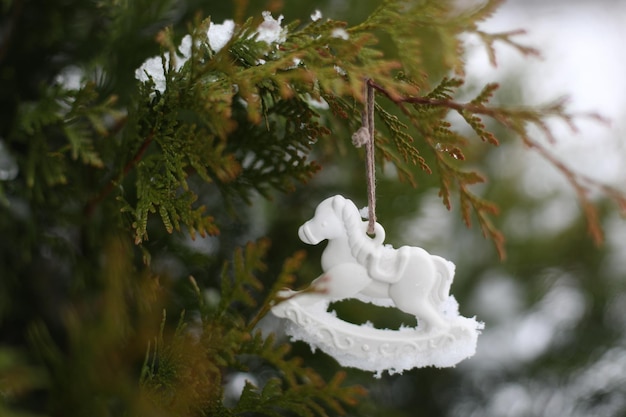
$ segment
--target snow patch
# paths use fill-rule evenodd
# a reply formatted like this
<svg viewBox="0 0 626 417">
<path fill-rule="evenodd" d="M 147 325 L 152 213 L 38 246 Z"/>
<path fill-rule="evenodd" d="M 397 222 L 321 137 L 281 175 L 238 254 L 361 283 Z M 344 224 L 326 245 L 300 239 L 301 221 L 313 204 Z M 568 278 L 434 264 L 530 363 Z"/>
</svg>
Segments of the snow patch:
<svg viewBox="0 0 626 417">
<path fill-rule="evenodd" d="M 232 37 L 235 29 L 235 24 L 233 20 L 226 20 L 221 24 L 217 24 L 211 23 L 208 30 L 207 35 L 209 44 L 212 50 L 217 53 L 228 43 Z"/>
<path fill-rule="evenodd" d="M 138 81 L 146 82 L 151 78 L 155 84 L 155 90 L 163 93 L 167 87 L 166 84 L 165 69 L 169 67 L 171 58 L 170 53 L 166 52 L 162 56 L 155 56 L 147 59 L 135 72 L 135 77 Z M 256 30 L 257 40 L 270 44 L 278 42 L 284 42 L 286 37 L 286 31 L 280 26 L 283 19 L 282 14 L 278 19 L 274 19 L 270 12 L 266 11 L 262 13 L 264 20 Z M 209 46 L 214 53 L 217 53 L 225 47 L 232 38 L 235 30 L 235 22 L 232 20 L 225 20 L 222 24 L 218 24 L 211 22 L 207 31 L 207 38 Z M 175 57 L 173 70 L 179 71 L 191 57 L 192 47 L 192 36 L 188 34 L 183 37 L 177 49 L 180 55 Z M 259 60 L 259 64 L 263 64 L 265 60 Z"/>
<path fill-rule="evenodd" d="M 331 32 L 331 36 L 335 38 L 339 38 L 344 40 L 348 40 L 349 39 L 349 35 L 347 31 L 345 29 L 341 28 L 336 28 Z"/>
<path fill-rule="evenodd" d="M 317 21 L 321 19 L 322 18 L 322 14 L 320 10 L 315 10 L 315 11 L 310 17 L 312 21 Z"/>
<path fill-rule="evenodd" d="M 280 15 L 278 19 L 274 19 L 270 11 L 265 11 L 262 13 L 264 20 L 264 22 L 260 24 L 257 30 L 257 40 L 265 42 L 268 44 L 271 44 L 277 42 L 285 42 L 286 34 L 281 27 L 281 23 L 284 17 L 285 16 Z"/>
</svg>

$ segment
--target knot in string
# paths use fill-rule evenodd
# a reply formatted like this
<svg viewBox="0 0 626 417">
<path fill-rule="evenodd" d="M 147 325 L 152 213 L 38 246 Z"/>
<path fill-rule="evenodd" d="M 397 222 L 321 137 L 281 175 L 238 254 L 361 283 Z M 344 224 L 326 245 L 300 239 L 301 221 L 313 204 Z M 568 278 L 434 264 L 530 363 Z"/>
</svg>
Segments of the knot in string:
<svg viewBox="0 0 626 417">
<path fill-rule="evenodd" d="M 368 127 L 362 126 L 352 135 L 352 142 L 355 147 L 359 148 L 365 145 L 371 140 L 369 132 L 367 128 Z"/>
</svg>

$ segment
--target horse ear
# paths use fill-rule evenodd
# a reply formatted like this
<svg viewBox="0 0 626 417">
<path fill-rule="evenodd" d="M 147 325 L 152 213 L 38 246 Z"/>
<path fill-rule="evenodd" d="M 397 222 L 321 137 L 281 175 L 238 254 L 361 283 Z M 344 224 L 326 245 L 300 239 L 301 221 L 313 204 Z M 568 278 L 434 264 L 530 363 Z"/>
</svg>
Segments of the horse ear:
<svg viewBox="0 0 626 417">
<path fill-rule="evenodd" d="M 340 195 L 335 195 L 337 196 L 332 197 L 332 205 L 333 209 L 339 212 L 342 210 L 345 205 L 346 200 L 344 197 Z"/>
<path fill-rule="evenodd" d="M 335 210 L 342 215 L 344 222 L 356 218 L 360 219 L 360 215 L 358 215 L 358 209 L 354 203 L 354 202 L 341 196 L 336 196 L 341 198 L 341 205 L 337 205 L 333 204 Z"/>
</svg>

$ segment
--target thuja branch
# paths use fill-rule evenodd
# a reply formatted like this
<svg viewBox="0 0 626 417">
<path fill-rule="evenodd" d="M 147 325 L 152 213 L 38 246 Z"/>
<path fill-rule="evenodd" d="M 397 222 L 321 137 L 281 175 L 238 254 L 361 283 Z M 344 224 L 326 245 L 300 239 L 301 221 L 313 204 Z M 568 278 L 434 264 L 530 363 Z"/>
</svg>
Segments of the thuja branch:
<svg viewBox="0 0 626 417">
<path fill-rule="evenodd" d="M 540 52 L 535 48 L 523 45 L 517 42 L 512 39 L 514 36 L 526 34 L 526 30 L 519 29 L 516 30 L 498 33 L 489 33 L 479 30 L 471 30 L 470 32 L 476 34 L 482 41 L 486 48 L 491 65 L 495 67 L 497 66 L 496 52 L 493 44 L 497 41 L 502 42 L 518 50 L 522 55 L 539 57 L 541 56 Z"/>
<path fill-rule="evenodd" d="M 626 212 L 626 195 L 620 191 L 574 171 L 549 151 L 547 147 L 530 136 L 529 127 L 534 126 L 546 137 L 549 143 L 556 142 L 550 127 L 545 120 L 551 117 L 564 121 L 575 133 L 577 129 L 573 119 L 582 115 L 573 115 L 566 112 L 563 100 L 541 108 L 529 108 L 525 107 L 511 108 L 485 105 L 497 87 L 496 83 L 489 85 L 473 100 L 464 103 L 453 100 L 450 95 L 452 88 L 460 85 L 461 81 L 445 80 L 429 96 L 400 96 L 370 79 L 367 83 L 395 104 L 412 122 L 416 128 L 422 132 L 427 145 L 435 151 L 445 150 L 456 159 L 464 159 L 461 149 L 456 146 L 441 146 L 436 137 L 431 137 L 429 131 L 422 126 L 422 122 L 407 104 L 457 111 L 482 139 L 497 146 L 498 140 L 487 130 L 478 116 L 486 116 L 498 122 L 512 132 L 518 135 L 524 144 L 537 152 L 563 175 L 574 189 L 579 199 L 588 224 L 589 233 L 596 244 L 602 243 L 603 237 L 598 214 L 589 197 L 590 190 L 595 189 L 613 200 Z M 442 177 L 442 196 L 449 209 L 449 187 L 454 179 L 462 192 L 462 205 L 465 219 L 468 223 L 467 208 L 470 204 L 477 214 L 484 232 L 492 238 L 502 256 L 502 237 L 488 220 L 486 214 L 496 214 L 492 206 L 474 198 L 467 190 L 467 185 L 477 182 L 476 177 L 461 171 L 447 164 L 439 152 L 435 152 Z M 607 122 L 600 116 L 594 113 L 583 115 L 600 122 Z M 445 117 L 445 112 L 435 117 Z"/>
<path fill-rule="evenodd" d="M 489 107 L 482 104 L 476 104 L 472 102 L 463 103 L 448 99 L 440 99 L 422 96 L 416 96 L 404 97 L 393 94 L 383 86 L 369 79 L 367 83 L 380 92 L 395 104 L 401 108 L 405 114 L 409 115 L 409 111 L 404 105 L 405 103 L 445 108 L 459 112 L 465 112 L 483 115 L 491 117 L 506 124 L 506 118 L 502 116 L 527 116 L 536 113 L 522 109 L 509 109 L 498 107 Z M 568 120 L 572 119 L 568 117 Z"/>
<path fill-rule="evenodd" d="M 141 160 L 143 156 L 152 142 L 153 141 L 155 132 L 152 130 L 144 140 L 132 159 L 127 162 L 120 173 L 109 181 L 99 192 L 99 193 L 89 200 L 85 206 L 84 213 L 86 217 L 90 217 L 93 213 L 96 207 L 112 192 L 116 185 L 120 183 L 128 174 Z"/>
<path fill-rule="evenodd" d="M 533 124 L 540 128 L 549 140 L 553 142 L 554 138 L 549 128 L 545 123 L 546 117 L 555 117 L 565 122 L 573 131 L 577 131 L 574 121 L 575 116 L 565 112 L 565 101 L 561 100 L 547 106 L 540 108 L 486 106 L 484 102 L 490 97 L 479 97 L 472 101 L 463 103 L 449 99 L 445 99 L 420 96 L 413 96 L 405 97 L 394 94 L 381 85 L 370 79 L 367 83 L 384 95 L 402 110 L 405 115 L 411 117 L 411 111 L 406 108 L 405 104 L 421 105 L 444 108 L 456 111 L 464 117 L 468 114 L 487 116 L 497 121 L 521 136 L 526 136 L 526 129 L 525 124 Z M 582 115 L 606 124 L 604 117 L 594 113 Z M 492 84 L 488 96 L 498 88 L 498 84 Z"/>
</svg>

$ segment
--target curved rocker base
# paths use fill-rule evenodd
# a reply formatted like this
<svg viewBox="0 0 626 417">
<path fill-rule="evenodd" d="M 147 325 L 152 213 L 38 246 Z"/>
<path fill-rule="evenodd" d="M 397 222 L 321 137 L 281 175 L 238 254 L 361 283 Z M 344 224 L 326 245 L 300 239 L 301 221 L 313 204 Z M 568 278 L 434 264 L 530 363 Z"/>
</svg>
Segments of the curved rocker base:
<svg viewBox="0 0 626 417">
<path fill-rule="evenodd" d="M 280 303 L 272 308 L 273 315 L 288 319 L 285 331 L 294 340 L 300 340 L 309 344 L 312 350 L 319 349 L 333 357 L 343 366 L 352 367 L 373 372 L 379 378 L 385 370 L 390 374 L 399 373 L 417 367 L 451 367 L 475 353 L 478 334 L 483 327 L 483 323 L 459 315 L 457 302 L 451 295 L 446 303 L 443 314 L 450 327 L 446 329 L 434 329 L 428 332 L 418 328 L 402 328 L 398 330 L 380 329 L 374 328 L 371 324 L 357 325 L 346 322 L 336 317 L 336 313 L 327 311 L 330 301 L 323 300 L 305 307 L 298 303 L 298 297 L 295 296 Z"/>
</svg>

